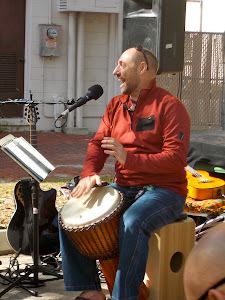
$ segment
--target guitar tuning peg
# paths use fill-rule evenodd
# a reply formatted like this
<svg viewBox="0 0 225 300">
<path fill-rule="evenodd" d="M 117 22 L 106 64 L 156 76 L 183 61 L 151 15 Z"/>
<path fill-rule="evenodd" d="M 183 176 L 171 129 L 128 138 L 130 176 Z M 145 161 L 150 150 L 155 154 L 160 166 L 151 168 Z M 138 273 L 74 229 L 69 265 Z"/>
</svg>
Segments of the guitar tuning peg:
<svg viewBox="0 0 225 300">
<path fill-rule="evenodd" d="M 36 112 L 37 115 L 39 115 L 39 112 Z"/>
</svg>

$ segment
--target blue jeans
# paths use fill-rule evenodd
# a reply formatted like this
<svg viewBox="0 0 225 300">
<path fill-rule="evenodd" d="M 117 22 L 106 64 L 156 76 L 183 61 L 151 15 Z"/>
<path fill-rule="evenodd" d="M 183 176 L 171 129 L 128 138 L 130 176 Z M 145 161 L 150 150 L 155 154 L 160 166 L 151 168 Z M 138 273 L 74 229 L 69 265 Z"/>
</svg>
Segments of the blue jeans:
<svg viewBox="0 0 225 300">
<path fill-rule="evenodd" d="M 179 217 L 183 210 L 185 202 L 185 198 L 168 189 L 162 188 L 156 188 L 153 190 L 147 190 L 137 200 L 133 200 L 141 188 L 134 187 L 123 187 L 114 183 L 110 185 L 123 193 L 128 208 L 121 218 L 119 232 L 119 244 L 120 254 L 119 263 L 111 299 L 138 299 L 139 291 L 139 287 L 144 278 L 149 249 L 148 244 L 151 233 L 172 222 Z M 60 237 L 63 271 L 65 287 L 66 291 L 101 290 L 100 282 L 96 267 L 96 262 L 79 253 L 67 236 L 65 232 L 60 227 Z"/>
</svg>

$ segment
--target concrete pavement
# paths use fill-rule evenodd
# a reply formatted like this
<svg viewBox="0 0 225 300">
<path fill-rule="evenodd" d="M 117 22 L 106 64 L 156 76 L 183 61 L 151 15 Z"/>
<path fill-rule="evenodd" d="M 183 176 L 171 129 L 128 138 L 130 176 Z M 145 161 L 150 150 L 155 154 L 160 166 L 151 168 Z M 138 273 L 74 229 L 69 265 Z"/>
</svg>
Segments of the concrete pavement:
<svg viewBox="0 0 225 300">
<path fill-rule="evenodd" d="M 57 279 L 57 277 L 50 275 L 43 275 L 42 273 L 38 273 L 38 279 L 45 285 L 38 287 L 34 287 L 30 284 L 23 285 L 26 286 L 32 291 L 37 292 L 37 296 L 33 296 L 32 294 L 27 291 L 23 289 L 18 287 L 14 287 L 9 291 L 0 298 L 2 299 L 21 299 L 32 300 L 36 299 L 51 300 L 58 300 L 62 299 L 67 300 L 72 300 L 81 293 L 79 292 L 65 292 L 63 279 Z M 14 256 L 10 255 L 5 255 L 0 257 L 2 264 L 0 267 L 0 273 L 3 277 L 5 275 L 9 266 L 10 260 Z M 33 265 L 32 256 L 21 255 L 18 257 L 19 267 L 22 271 L 27 265 Z M 0 277 L 0 293 L 8 286 L 7 282 Z M 110 298 L 106 283 L 102 279 L 102 288 L 104 293 L 106 294 L 107 298 Z M 28 283 L 30 282 L 24 281 L 22 283 Z M 61 270 L 58 274 L 62 274 Z M 47 281 L 41 281 L 45 279 Z"/>
</svg>

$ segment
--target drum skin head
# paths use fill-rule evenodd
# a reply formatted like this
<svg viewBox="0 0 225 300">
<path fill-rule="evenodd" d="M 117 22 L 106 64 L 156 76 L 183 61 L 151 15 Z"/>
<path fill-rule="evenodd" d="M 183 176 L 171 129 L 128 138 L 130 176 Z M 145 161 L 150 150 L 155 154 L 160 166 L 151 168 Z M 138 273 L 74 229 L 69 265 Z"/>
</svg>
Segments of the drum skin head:
<svg viewBox="0 0 225 300">
<path fill-rule="evenodd" d="M 120 195 L 118 191 L 111 187 L 96 187 L 91 189 L 91 190 L 88 194 L 84 195 L 79 198 L 71 198 L 64 206 L 61 212 L 61 219 L 63 224 L 70 227 L 74 227 L 78 228 L 81 227 L 85 227 L 92 224 L 100 221 L 111 214 L 115 210 L 118 205 L 120 201 Z"/>
</svg>

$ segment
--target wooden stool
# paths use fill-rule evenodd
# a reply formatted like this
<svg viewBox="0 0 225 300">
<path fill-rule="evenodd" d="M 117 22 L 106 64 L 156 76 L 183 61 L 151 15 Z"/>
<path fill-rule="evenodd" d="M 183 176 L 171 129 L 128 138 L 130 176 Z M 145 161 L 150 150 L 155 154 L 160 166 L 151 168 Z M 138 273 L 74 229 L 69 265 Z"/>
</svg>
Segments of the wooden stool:
<svg viewBox="0 0 225 300">
<path fill-rule="evenodd" d="M 183 286 L 183 270 L 184 264 L 189 253 L 195 243 L 195 222 L 189 217 L 180 221 L 176 221 L 163 227 L 159 230 L 152 234 L 149 243 L 149 254 L 144 282 L 149 289 L 149 300 L 185 300 L 185 296 Z"/>
</svg>

